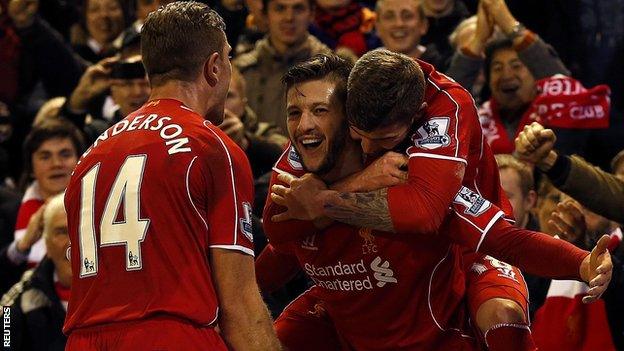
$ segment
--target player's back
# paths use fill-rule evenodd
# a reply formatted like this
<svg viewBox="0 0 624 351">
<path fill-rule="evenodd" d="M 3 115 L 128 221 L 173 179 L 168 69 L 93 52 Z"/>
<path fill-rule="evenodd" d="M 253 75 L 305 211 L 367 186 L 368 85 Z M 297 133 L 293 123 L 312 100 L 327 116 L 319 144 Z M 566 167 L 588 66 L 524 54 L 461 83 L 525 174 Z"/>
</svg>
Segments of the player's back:
<svg viewBox="0 0 624 351">
<path fill-rule="evenodd" d="M 253 191 L 250 173 L 234 174 L 237 163 L 249 167 L 243 152 L 217 128 L 176 100 L 154 100 L 106 131 L 83 156 L 75 170 L 67 190 L 65 199 L 70 237 L 72 244 L 71 257 L 73 273 L 72 292 L 65 328 L 67 334 L 74 329 L 107 323 L 136 320 L 162 315 L 177 317 L 197 325 L 209 325 L 217 319 L 218 306 L 208 260 L 209 246 L 235 247 L 246 252 L 251 252 L 251 238 L 244 242 L 237 235 L 239 221 L 235 214 L 237 210 L 234 186 L 234 176 L 243 178 L 245 197 Z M 233 221 L 233 233 L 214 233 L 219 216 L 221 221 Z M 235 196 L 232 203 L 221 201 L 214 193 L 225 187 Z"/>
</svg>

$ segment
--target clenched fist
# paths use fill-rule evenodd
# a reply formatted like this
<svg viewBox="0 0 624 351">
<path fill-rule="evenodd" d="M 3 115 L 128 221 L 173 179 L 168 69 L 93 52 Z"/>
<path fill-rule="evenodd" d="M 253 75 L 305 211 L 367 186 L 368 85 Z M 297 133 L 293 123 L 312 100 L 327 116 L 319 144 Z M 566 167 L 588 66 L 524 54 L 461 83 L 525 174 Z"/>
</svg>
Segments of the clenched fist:
<svg viewBox="0 0 624 351">
<path fill-rule="evenodd" d="M 516 156 L 522 160 L 534 164 L 543 171 L 549 170 L 553 165 L 556 160 L 557 154 L 553 149 L 556 141 L 556 137 L 553 131 L 545 128 L 537 122 L 533 122 L 532 124 L 525 126 L 523 130 L 515 140 Z"/>
</svg>

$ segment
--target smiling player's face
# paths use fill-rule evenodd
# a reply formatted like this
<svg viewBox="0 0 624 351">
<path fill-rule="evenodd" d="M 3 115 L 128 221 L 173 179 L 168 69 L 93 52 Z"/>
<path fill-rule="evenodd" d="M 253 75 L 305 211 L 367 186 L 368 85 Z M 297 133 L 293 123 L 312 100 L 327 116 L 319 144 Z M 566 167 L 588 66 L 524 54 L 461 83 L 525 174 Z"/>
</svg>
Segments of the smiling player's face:
<svg viewBox="0 0 624 351">
<path fill-rule="evenodd" d="M 305 169 L 311 173 L 323 174 L 333 169 L 340 152 L 343 148 L 347 137 L 347 127 L 342 105 L 334 96 L 335 84 L 332 80 L 315 80 L 296 84 L 287 91 L 287 124 L 289 136 L 293 145 L 301 157 Z"/>
</svg>

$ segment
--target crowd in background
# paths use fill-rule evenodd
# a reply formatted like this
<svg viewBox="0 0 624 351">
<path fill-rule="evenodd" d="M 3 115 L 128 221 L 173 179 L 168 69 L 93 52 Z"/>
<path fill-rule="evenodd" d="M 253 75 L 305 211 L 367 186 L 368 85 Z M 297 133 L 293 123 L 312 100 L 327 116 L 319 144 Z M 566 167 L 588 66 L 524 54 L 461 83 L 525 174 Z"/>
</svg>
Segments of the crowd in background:
<svg viewBox="0 0 624 351">
<path fill-rule="evenodd" d="M 375 48 L 384 47 L 430 63 L 471 91 L 478 107 L 484 137 L 497 155 L 503 189 L 511 200 L 518 226 L 549 233 L 589 250 L 601 234 L 612 234 L 614 269 L 612 285 L 624 286 L 620 222 L 624 222 L 624 71 L 624 0 L 463 0 L 214 0 L 204 1 L 219 12 L 226 22 L 226 33 L 233 50 L 233 72 L 221 129 L 247 153 L 256 183 L 253 225 L 257 253 L 266 245 L 260 220 L 272 167 L 287 143 L 284 89 L 281 78 L 288 68 L 319 53 L 332 52 L 352 60 Z M 62 216 L 62 193 L 82 152 L 105 130 L 147 102 L 150 89 L 140 57 L 140 28 L 147 15 L 168 0 L 0 0 L 0 293 L 3 305 L 19 306 L 13 318 L 24 325 L 15 344 L 25 350 L 62 349 L 65 340 L 61 330 L 70 289 L 71 271 L 60 249 L 68 240 Z M 605 328 L 597 332 L 612 349 L 624 349 L 624 297 L 608 291 L 598 308 Z M 517 137 L 534 121 L 554 130 L 556 137 L 555 147 L 532 159 L 513 156 Z M 548 342 L 538 331 L 540 325 L 557 323 L 557 317 L 543 308 L 558 282 L 527 276 L 537 341 Z M 310 284 L 302 273 L 292 283 L 266 298 L 275 315 Z M 584 309 L 564 323 L 573 331 L 572 342 L 597 336 Z"/>
</svg>

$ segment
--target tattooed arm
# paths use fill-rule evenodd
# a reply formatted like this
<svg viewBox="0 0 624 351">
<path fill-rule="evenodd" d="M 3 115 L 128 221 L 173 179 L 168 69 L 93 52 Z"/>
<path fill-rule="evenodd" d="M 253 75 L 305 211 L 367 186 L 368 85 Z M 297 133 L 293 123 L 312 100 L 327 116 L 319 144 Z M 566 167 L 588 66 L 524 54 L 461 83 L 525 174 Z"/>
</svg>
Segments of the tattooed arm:
<svg viewBox="0 0 624 351">
<path fill-rule="evenodd" d="M 328 191 L 324 197 L 324 214 L 331 219 L 356 226 L 363 227 L 386 232 L 394 232 L 394 228 L 388 207 L 387 196 L 387 187 L 377 190 L 365 193 L 343 193 L 332 191 Z"/>
<path fill-rule="evenodd" d="M 407 172 L 402 169 L 406 164 L 408 160 L 406 156 L 393 152 L 388 152 L 363 170 L 355 173 L 331 185 L 331 190 L 317 177 L 309 173 L 299 178 L 283 174 L 276 177 L 291 188 L 279 185 L 272 187 L 271 201 L 287 208 L 287 210 L 272 217 L 272 221 L 279 222 L 294 219 L 313 221 L 317 228 L 321 229 L 331 224 L 334 220 L 353 225 L 384 231 L 392 232 L 393 228 L 386 199 L 387 187 L 405 183 L 407 179 Z"/>
</svg>

